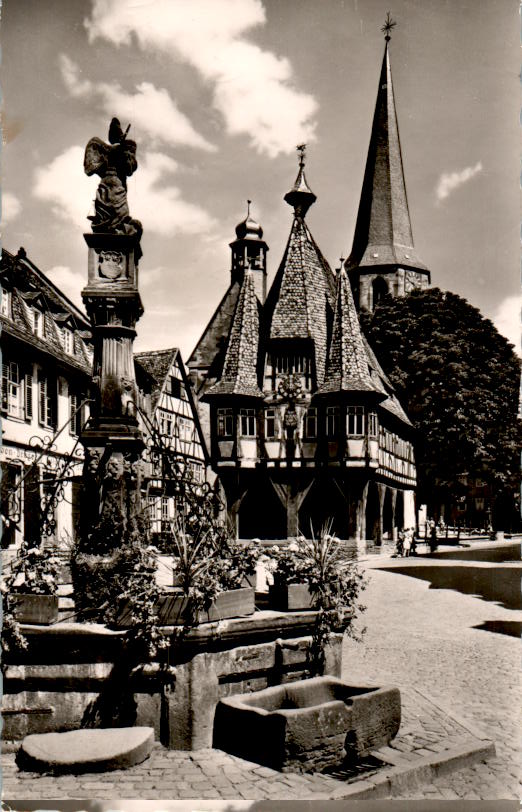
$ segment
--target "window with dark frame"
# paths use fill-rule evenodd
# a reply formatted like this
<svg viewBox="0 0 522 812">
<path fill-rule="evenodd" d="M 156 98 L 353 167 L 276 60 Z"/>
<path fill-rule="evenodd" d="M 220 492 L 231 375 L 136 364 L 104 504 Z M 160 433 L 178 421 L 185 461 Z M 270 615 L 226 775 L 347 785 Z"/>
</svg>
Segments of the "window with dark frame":
<svg viewBox="0 0 522 812">
<path fill-rule="evenodd" d="M 349 406 L 347 413 L 347 434 L 351 437 L 358 437 L 364 435 L 364 407 L 360 406 Z"/>
<path fill-rule="evenodd" d="M 17 362 L 5 360 L 2 365 L 1 410 L 11 417 L 30 421 L 33 415 L 32 392 L 33 379 L 32 366 L 27 366 L 23 368 Z"/>
<path fill-rule="evenodd" d="M 49 428 L 56 428 L 57 420 L 57 384 L 56 379 L 46 374 L 41 368 L 38 373 L 38 421 L 41 426 Z"/>
<path fill-rule="evenodd" d="M 248 437 L 256 436 L 256 414 L 254 409 L 242 408 L 240 411 L 240 416 L 241 436 Z"/>
<path fill-rule="evenodd" d="M 218 408 L 217 413 L 217 434 L 221 437 L 234 437 L 234 414 L 232 408 Z"/>
<path fill-rule="evenodd" d="M 86 400 L 86 396 L 82 393 L 71 388 L 69 390 L 69 408 L 70 412 L 69 417 L 70 418 L 69 429 L 71 435 L 76 436 L 80 435 L 86 418 L 84 401 Z"/>
<path fill-rule="evenodd" d="M 378 427 L 377 414 L 374 412 L 370 412 L 368 416 L 368 428 L 369 436 L 374 438 L 377 437 L 378 431 Z"/>
<path fill-rule="evenodd" d="M 317 407 L 309 407 L 306 413 L 304 426 L 305 432 L 305 438 L 310 439 L 317 439 Z"/>
<path fill-rule="evenodd" d="M 266 438 L 273 438 L 277 436 L 277 429 L 276 408 L 267 408 L 265 412 L 265 434 Z"/>
<path fill-rule="evenodd" d="M 326 408 L 326 433 L 327 437 L 332 438 L 338 437 L 339 433 L 339 406 L 330 406 Z"/>
</svg>

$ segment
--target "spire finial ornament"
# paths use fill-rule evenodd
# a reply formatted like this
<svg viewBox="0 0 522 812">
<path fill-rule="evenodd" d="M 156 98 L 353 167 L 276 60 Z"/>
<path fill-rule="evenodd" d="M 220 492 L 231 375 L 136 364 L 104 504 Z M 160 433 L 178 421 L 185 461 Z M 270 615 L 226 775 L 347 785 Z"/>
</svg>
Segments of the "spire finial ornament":
<svg viewBox="0 0 522 812">
<path fill-rule="evenodd" d="M 247 217 L 251 216 L 250 215 L 250 206 L 252 202 L 250 199 L 247 199 Z"/>
<path fill-rule="evenodd" d="M 304 143 L 297 146 L 296 149 L 298 153 L 299 157 L 299 166 L 300 168 L 304 168 L 305 164 L 306 154 L 306 146 L 308 146 Z"/>
<path fill-rule="evenodd" d="M 381 27 L 381 31 L 385 34 L 385 38 L 386 42 L 389 42 L 391 38 L 391 30 L 395 27 L 397 23 L 392 19 L 389 11 L 388 10 L 384 25 Z"/>
</svg>

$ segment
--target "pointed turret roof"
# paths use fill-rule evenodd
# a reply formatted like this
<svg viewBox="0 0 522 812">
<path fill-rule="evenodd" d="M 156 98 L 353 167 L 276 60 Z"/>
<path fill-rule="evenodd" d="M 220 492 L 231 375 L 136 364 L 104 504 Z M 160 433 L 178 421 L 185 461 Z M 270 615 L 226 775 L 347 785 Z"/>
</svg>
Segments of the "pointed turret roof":
<svg viewBox="0 0 522 812">
<path fill-rule="evenodd" d="M 205 397 L 228 395 L 240 395 L 262 399 L 263 395 L 258 385 L 257 370 L 259 339 L 259 306 L 255 291 L 253 275 L 252 270 L 246 270 L 239 294 L 230 330 L 225 358 L 221 375 L 216 384 L 208 390 Z"/>
<path fill-rule="evenodd" d="M 329 311 L 333 309 L 335 297 L 335 281 L 331 269 L 316 244 L 304 219 L 308 209 L 317 198 L 308 186 L 304 173 L 304 161 L 301 153 L 299 172 L 295 184 L 285 196 L 286 203 L 294 207 L 294 219 L 284 255 L 267 298 L 266 311 L 269 339 L 310 339 L 314 341 L 317 379 L 320 384 L 324 380 L 326 361 Z"/>
<path fill-rule="evenodd" d="M 346 263 L 347 270 L 360 266 L 398 265 L 426 270 L 426 266 L 420 261 L 415 251 L 406 191 L 389 53 L 390 28 L 385 26 L 386 40 L 373 123 L 360 201 L 351 254 Z"/>
<path fill-rule="evenodd" d="M 372 377 L 370 365 L 358 319 L 350 284 L 345 269 L 341 267 L 338 278 L 333 330 L 329 351 L 325 380 L 316 394 L 320 395 L 343 392 L 366 392 L 381 393 L 378 399 L 383 400 L 382 391 Z"/>
</svg>

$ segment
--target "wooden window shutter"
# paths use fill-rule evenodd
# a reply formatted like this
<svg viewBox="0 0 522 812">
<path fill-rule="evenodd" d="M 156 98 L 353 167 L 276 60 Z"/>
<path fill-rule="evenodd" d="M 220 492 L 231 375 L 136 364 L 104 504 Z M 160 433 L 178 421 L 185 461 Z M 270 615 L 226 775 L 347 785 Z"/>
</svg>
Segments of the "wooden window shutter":
<svg viewBox="0 0 522 812">
<path fill-rule="evenodd" d="M 78 397 L 76 393 L 70 391 L 70 412 L 69 416 L 70 422 L 69 429 L 70 433 L 74 435 L 78 433 L 77 430 L 77 416 L 75 413 L 78 406 Z"/>
<path fill-rule="evenodd" d="M 48 390 L 47 394 L 48 398 L 47 407 L 47 425 L 53 428 L 57 428 L 57 416 L 58 400 L 57 391 L 58 383 L 57 378 L 51 377 L 48 380 Z"/>
<path fill-rule="evenodd" d="M 40 424 L 44 425 L 46 418 L 46 398 L 47 380 L 44 375 L 42 370 L 40 368 L 38 371 L 38 419 Z"/>
<path fill-rule="evenodd" d="M 2 410 L 7 410 L 8 406 L 8 396 L 9 374 L 9 364 L 3 361 L 2 366 L 2 379 L 1 402 L 1 406 Z"/>
<path fill-rule="evenodd" d="M 33 378 L 32 367 L 25 374 L 25 416 L 26 420 L 31 420 L 33 416 Z"/>
</svg>

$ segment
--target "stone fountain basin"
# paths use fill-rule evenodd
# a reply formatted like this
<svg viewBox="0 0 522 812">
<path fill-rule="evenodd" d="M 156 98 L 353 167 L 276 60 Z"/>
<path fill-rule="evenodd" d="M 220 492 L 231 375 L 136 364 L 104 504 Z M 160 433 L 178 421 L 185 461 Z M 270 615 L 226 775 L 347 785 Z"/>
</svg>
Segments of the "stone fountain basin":
<svg viewBox="0 0 522 812">
<path fill-rule="evenodd" d="M 353 760 L 368 754 L 372 750 L 388 744 L 398 732 L 401 718 L 400 690 L 395 687 L 381 687 L 350 684 L 334 677 L 325 676 L 308 679 L 269 688 L 256 692 L 224 698 L 217 704 L 214 725 L 214 746 L 232 754 L 279 770 L 304 772 L 319 771 L 348 759 Z"/>
</svg>

